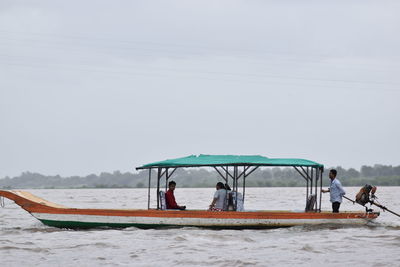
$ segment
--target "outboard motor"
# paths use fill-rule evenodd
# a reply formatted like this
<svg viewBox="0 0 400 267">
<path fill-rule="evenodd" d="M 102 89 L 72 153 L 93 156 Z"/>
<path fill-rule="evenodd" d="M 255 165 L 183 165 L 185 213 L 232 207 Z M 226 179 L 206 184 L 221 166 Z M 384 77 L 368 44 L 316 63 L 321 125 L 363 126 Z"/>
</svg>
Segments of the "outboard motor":
<svg viewBox="0 0 400 267">
<path fill-rule="evenodd" d="M 349 200 L 353 202 L 353 204 L 356 203 L 365 206 L 368 202 L 371 206 L 374 205 L 399 217 L 400 217 L 400 214 L 397 213 L 391 210 L 377 202 L 377 198 L 375 195 L 377 188 L 376 186 L 372 186 L 367 184 L 366 185 L 362 187 L 358 193 L 357 193 L 355 201 L 354 201 L 350 199 L 345 196 L 343 196 L 344 198 Z M 364 207 L 366 208 L 366 213 L 374 211 L 370 208 Z"/>
<path fill-rule="evenodd" d="M 366 205 L 364 204 L 370 203 L 376 198 L 375 195 L 374 195 L 377 189 L 377 187 L 376 186 L 372 186 L 368 184 L 364 185 L 357 194 L 356 197 L 356 202 L 361 205 L 364 206 Z"/>
</svg>

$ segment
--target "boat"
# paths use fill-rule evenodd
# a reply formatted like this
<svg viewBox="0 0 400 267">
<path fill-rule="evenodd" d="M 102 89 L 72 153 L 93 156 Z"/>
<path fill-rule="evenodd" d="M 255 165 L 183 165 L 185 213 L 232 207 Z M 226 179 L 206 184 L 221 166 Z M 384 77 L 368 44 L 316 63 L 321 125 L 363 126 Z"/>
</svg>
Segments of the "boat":
<svg viewBox="0 0 400 267">
<path fill-rule="evenodd" d="M 136 227 L 141 228 L 176 227 L 201 227 L 217 229 L 242 229 L 288 227 L 302 225 L 340 224 L 353 225 L 365 224 L 377 218 L 380 214 L 371 210 L 333 213 L 321 210 L 322 192 L 322 174 L 324 169 L 323 165 L 306 159 L 270 158 L 261 156 L 241 155 L 193 155 L 186 157 L 166 160 L 148 164 L 136 168 L 136 170 L 148 170 L 148 204 L 147 209 L 94 209 L 72 208 L 50 202 L 28 192 L 9 190 L 0 190 L 0 196 L 11 200 L 44 224 L 53 227 L 75 229 L 84 229 L 101 227 L 114 228 Z M 198 168 L 201 167 L 212 167 L 226 183 L 231 183 L 234 197 L 233 210 L 219 212 L 204 210 L 166 210 L 161 197 L 161 182 L 165 181 L 166 188 L 169 180 L 178 168 Z M 240 204 L 244 202 L 245 197 L 246 179 L 259 167 L 293 167 L 305 181 L 306 194 L 305 209 L 301 211 L 275 211 L 271 210 L 247 211 L 239 209 Z M 157 184 L 157 208 L 150 208 L 150 186 L 154 169 L 157 174 L 156 180 Z"/>
</svg>

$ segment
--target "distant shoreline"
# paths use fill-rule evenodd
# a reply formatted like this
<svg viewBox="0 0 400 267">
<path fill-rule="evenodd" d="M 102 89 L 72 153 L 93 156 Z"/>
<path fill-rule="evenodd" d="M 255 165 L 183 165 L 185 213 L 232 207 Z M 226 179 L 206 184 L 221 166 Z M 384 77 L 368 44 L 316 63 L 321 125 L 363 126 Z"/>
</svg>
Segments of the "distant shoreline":
<svg viewBox="0 0 400 267">
<path fill-rule="evenodd" d="M 149 188 L 128 187 L 101 187 L 103 188 L 97 187 L 86 187 L 76 188 L 72 187 L 60 188 L 49 188 L 43 187 L 45 188 L 0 188 L 2 190 L 26 190 L 30 189 L 37 190 L 67 190 L 71 189 L 75 190 L 96 189 L 141 189 L 146 190 Z M 256 186 L 246 186 L 246 188 L 301 188 L 305 186 L 264 186 L 260 187 Z M 209 187 L 179 187 L 182 189 L 215 189 L 215 186 L 211 186 Z M 384 187 L 400 187 L 400 186 L 396 185 L 378 185 L 374 184 L 375 186 Z M 364 185 L 352 185 L 350 186 L 344 186 L 347 187 L 353 187 L 357 188 L 362 186 Z M 152 191 L 156 189 L 156 187 L 151 187 Z M 241 190 L 241 187 L 239 187 L 239 190 Z M 163 190 L 163 188 L 160 189 Z"/>
<path fill-rule="evenodd" d="M 7 177 L 0 179 L 0 189 L 79 189 L 112 188 L 148 188 L 148 171 L 143 171 L 136 173 L 115 171 L 111 173 L 104 172 L 98 175 L 93 174 L 82 177 L 78 176 L 67 177 L 55 176 L 48 176 L 38 173 L 24 172 L 19 176 L 11 178 Z M 400 166 L 382 165 L 377 164 L 373 166 L 362 166 L 360 170 L 356 170 L 353 168 L 345 169 L 339 166 L 334 168 L 338 171 L 338 178 L 344 186 L 362 186 L 366 184 L 372 184 L 378 186 L 400 186 Z M 256 171 L 246 179 L 246 187 L 303 187 L 305 183 L 304 179 L 292 168 L 264 168 Z M 190 169 L 178 169 L 171 179 L 177 181 L 178 187 L 185 188 L 213 188 L 218 181 L 222 181 L 221 177 L 215 172 L 204 169 Z M 323 175 L 323 186 L 329 186 L 328 172 L 326 170 Z M 152 173 L 151 187 L 156 187 L 156 173 Z M 165 179 L 161 178 L 161 185 L 165 186 Z M 239 180 L 239 187 L 243 182 Z"/>
</svg>

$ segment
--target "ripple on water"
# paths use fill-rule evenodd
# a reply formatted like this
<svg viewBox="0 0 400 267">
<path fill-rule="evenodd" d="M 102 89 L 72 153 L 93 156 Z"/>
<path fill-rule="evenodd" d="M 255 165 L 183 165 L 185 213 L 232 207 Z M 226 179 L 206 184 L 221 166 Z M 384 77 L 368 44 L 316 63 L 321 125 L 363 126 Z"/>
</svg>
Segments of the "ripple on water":
<svg viewBox="0 0 400 267">
<path fill-rule="evenodd" d="M 187 239 L 181 236 L 178 236 L 173 239 L 176 241 L 187 241 Z"/>
<path fill-rule="evenodd" d="M 12 242 L 19 245 L 35 245 L 33 244 L 35 243 L 31 242 L 27 241 L 29 242 Z"/>
<path fill-rule="evenodd" d="M 387 223 L 382 225 L 383 226 L 387 229 L 392 230 L 400 230 L 400 226 L 399 224 L 391 223 Z"/>
<path fill-rule="evenodd" d="M 249 237 L 246 237 L 242 238 L 242 242 L 243 241 L 250 243 L 256 242 L 256 241 Z"/>
<path fill-rule="evenodd" d="M 31 233 L 49 233 L 58 232 L 73 231 L 69 229 L 59 228 L 44 226 L 40 226 L 42 227 L 29 228 L 25 228 L 22 230 Z"/>
<path fill-rule="evenodd" d="M 307 244 L 303 246 L 300 250 L 308 252 L 321 254 L 322 252 L 315 249 L 311 246 Z"/>
<path fill-rule="evenodd" d="M 4 247 L 0 247 L 0 251 L 18 250 L 19 251 L 28 251 L 37 253 L 46 252 L 44 253 L 49 253 L 49 250 L 44 248 L 37 248 L 39 247 L 31 248 L 20 247 L 10 246 L 2 246 Z"/>
<path fill-rule="evenodd" d="M 110 244 L 112 243 L 108 243 L 96 242 L 98 243 L 93 243 L 79 244 L 71 246 L 70 245 L 64 248 L 74 249 L 85 248 L 89 247 L 104 248 L 104 249 L 109 248 L 119 249 L 120 247 L 116 245 Z"/>
<path fill-rule="evenodd" d="M 221 257 L 217 258 L 213 256 L 214 257 L 209 257 L 209 260 L 200 259 L 198 260 L 192 259 L 176 260 L 175 259 L 174 264 L 178 265 L 182 265 L 184 266 L 189 265 L 196 266 L 194 265 L 201 266 L 207 265 L 218 266 L 230 266 L 228 267 L 235 266 L 247 266 L 256 265 L 260 262 L 253 260 L 255 261 L 249 261 L 234 259 L 229 259 L 225 257 L 221 259 Z"/>
<path fill-rule="evenodd" d="M 41 226 L 39 227 L 32 228 L 12 227 L 2 228 L 2 235 L 19 235 L 29 233 L 48 233 L 57 232 L 66 231 L 66 229 L 61 229 L 43 226 Z"/>
</svg>

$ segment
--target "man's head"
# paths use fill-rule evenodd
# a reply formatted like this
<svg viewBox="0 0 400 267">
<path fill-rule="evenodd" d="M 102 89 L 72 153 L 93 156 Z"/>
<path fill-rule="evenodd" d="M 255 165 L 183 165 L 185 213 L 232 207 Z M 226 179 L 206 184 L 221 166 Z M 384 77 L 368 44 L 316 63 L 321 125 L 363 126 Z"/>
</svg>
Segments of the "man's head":
<svg viewBox="0 0 400 267">
<path fill-rule="evenodd" d="M 332 181 L 333 180 L 336 178 L 337 172 L 335 169 L 331 169 L 329 173 L 329 177 Z"/>
<path fill-rule="evenodd" d="M 174 191 L 176 186 L 176 182 L 175 181 L 171 181 L 168 183 L 169 189 L 170 190 Z"/>
<path fill-rule="evenodd" d="M 222 182 L 218 182 L 216 185 L 216 188 L 217 190 L 225 188 L 223 183 Z"/>
</svg>

